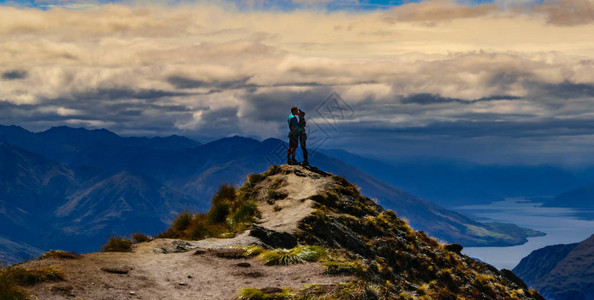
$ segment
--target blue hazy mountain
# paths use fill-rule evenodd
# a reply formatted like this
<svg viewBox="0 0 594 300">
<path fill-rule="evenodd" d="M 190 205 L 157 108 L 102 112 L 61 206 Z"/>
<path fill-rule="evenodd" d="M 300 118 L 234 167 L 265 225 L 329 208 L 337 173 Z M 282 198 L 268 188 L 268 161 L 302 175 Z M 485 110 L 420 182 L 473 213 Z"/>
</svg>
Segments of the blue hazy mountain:
<svg viewBox="0 0 594 300">
<path fill-rule="evenodd" d="M 587 239 L 579 243 L 569 244 L 563 244 L 548 246 L 534 251 L 524 258 L 521 261 L 512 271 L 533 288 L 537 288 L 542 295 L 551 300 L 590 300 L 594 299 L 594 234 Z"/>
<path fill-rule="evenodd" d="M 149 151 L 139 148 L 128 148 L 113 152 L 111 157 L 101 151 L 91 150 L 73 161 L 77 164 L 107 169 L 112 172 L 128 170 L 156 178 L 171 187 L 199 199 L 209 199 L 220 183 L 240 184 L 248 174 L 262 172 L 268 168 L 272 160 L 281 163 L 282 159 L 274 155 L 274 149 L 286 149 L 286 142 L 276 139 L 268 139 L 261 142 L 252 139 L 235 136 L 230 138 L 224 138 L 195 148 L 177 152 L 153 150 Z M 441 239 L 469 246 L 503 246 L 525 243 L 526 237 L 540 235 L 541 233 L 518 227 L 510 224 L 480 223 L 466 216 L 444 208 L 405 192 L 339 160 L 317 152 L 314 157 L 316 166 L 326 171 L 344 176 L 361 188 L 362 193 L 378 200 L 383 207 L 393 210 L 410 221 L 411 225 Z"/>
<path fill-rule="evenodd" d="M 264 172 L 271 164 L 281 164 L 286 143 L 277 139 L 257 140 L 240 137 L 225 138 L 205 144 L 199 144 L 182 137 L 160 139 L 136 138 L 123 138 L 106 130 L 91 130 L 60 127 L 36 134 L 14 127 L 1 127 L 2 131 L 11 133 L 2 135 L 7 143 L 14 142 L 18 146 L 2 144 L 2 176 L 0 184 L 0 203 L 12 217 L 5 219 L 0 236 L 42 249 L 58 248 L 81 252 L 95 250 L 105 241 L 107 236 L 115 234 L 123 235 L 138 231 L 153 233 L 166 228 L 166 223 L 174 213 L 186 209 L 205 211 L 209 207 L 211 197 L 222 183 L 240 185 L 248 174 Z M 311 160 L 322 169 L 345 177 L 360 187 L 363 194 L 376 199 L 385 208 L 392 209 L 409 220 L 411 225 L 445 241 L 459 243 L 466 246 L 511 245 L 523 243 L 527 238 L 541 233 L 508 224 L 484 224 L 405 192 L 340 160 L 317 152 Z"/>
<path fill-rule="evenodd" d="M 144 231 L 154 234 L 162 230 L 178 212 L 184 209 L 199 209 L 196 199 L 170 189 L 146 176 L 127 172 L 112 174 L 97 169 L 86 167 L 73 167 L 63 163 L 57 162 L 9 144 L 0 143 L 0 257 L 9 262 L 18 261 L 40 253 L 38 249 L 66 249 L 79 252 L 95 251 L 109 236 Z"/>
<path fill-rule="evenodd" d="M 591 183 L 560 194 L 553 198 L 545 202 L 542 206 L 549 207 L 563 207 L 575 209 L 575 214 L 580 218 L 594 220 L 594 183 Z"/>
<path fill-rule="evenodd" d="M 450 207 L 471 204 L 488 203 L 496 201 L 501 201 L 508 197 L 526 197 L 553 196 L 585 183 L 587 179 L 578 177 L 571 173 L 560 168 L 549 166 L 512 166 L 484 165 L 468 162 L 437 160 L 412 160 L 405 162 L 388 162 L 380 159 L 365 157 L 342 150 L 321 150 L 331 156 L 339 159 L 373 176 L 381 179 L 408 192 L 443 206 Z"/>
<path fill-rule="evenodd" d="M 594 183 L 592 183 L 587 185 L 571 190 L 567 192 L 563 193 L 544 203 L 543 206 L 554 207 L 568 207 L 580 209 L 594 209 Z"/>
<path fill-rule="evenodd" d="M 53 127 L 43 132 L 35 133 L 30 132 L 18 126 L 4 126 L 0 125 L 0 142 L 8 143 L 36 153 L 45 157 L 59 161 L 69 163 L 82 151 L 87 149 L 108 150 L 113 151 L 120 148 L 135 147 L 149 149 L 172 150 L 178 150 L 192 148 L 201 144 L 191 139 L 174 135 L 167 137 L 155 137 L 151 138 L 143 137 L 121 137 L 112 132 L 105 129 L 100 129 L 90 130 L 82 128 L 73 128 L 65 126 Z"/>
</svg>

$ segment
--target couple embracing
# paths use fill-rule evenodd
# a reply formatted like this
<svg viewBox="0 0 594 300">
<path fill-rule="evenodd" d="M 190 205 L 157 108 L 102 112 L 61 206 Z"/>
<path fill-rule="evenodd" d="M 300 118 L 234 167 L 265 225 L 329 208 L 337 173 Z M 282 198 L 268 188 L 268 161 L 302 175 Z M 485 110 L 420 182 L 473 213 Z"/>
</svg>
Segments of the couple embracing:
<svg viewBox="0 0 594 300">
<path fill-rule="evenodd" d="M 288 135 L 289 139 L 289 147 L 287 151 L 287 164 L 292 165 L 296 165 L 300 163 L 295 159 L 295 155 L 297 148 L 300 143 L 303 154 L 303 162 L 300 164 L 304 166 L 309 166 L 308 159 L 308 153 L 306 147 L 306 143 L 307 135 L 305 129 L 306 125 L 305 116 L 305 112 L 299 109 L 294 105 L 291 109 L 291 114 L 288 119 L 289 130 L 290 130 Z"/>
</svg>

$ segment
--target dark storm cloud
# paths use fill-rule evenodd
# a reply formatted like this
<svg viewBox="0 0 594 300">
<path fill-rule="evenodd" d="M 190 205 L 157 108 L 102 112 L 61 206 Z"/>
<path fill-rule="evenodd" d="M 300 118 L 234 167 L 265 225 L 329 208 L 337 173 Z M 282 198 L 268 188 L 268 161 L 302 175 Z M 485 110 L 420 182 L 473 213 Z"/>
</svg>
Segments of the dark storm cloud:
<svg viewBox="0 0 594 300">
<path fill-rule="evenodd" d="M 311 112 L 310 117 L 316 108 L 331 94 L 332 89 L 328 87 L 317 87 L 302 92 L 284 91 L 267 92 L 265 93 L 251 94 L 246 97 L 246 116 L 252 119 L 268 122 L 282 120 L 290 114 L 290 107 L 297 106 L 301 109 L 307 112 Z"/>
<path fill-rule="evenodd" d="M 27 71 L 23 70 L 10 70 L 12 71 L 7 71 L 3 73 L 2 74 L 2 79 L 7 80 L 15 80 L 22 79 L 26 78 L 28 74 Z"/>
<path fill-rule="evenodd" d="M 494 95 L 492 96 L 484 97 L 474 100 L 474 102 L 487 101 L 506 100 L 518 100 L 523 98 L 515 96 L 507 95 Z"/>
<path fill-rule="evenodd" d="M 171 76 L 167 78 L 167 82 L 179 89 L 209 88 L 213 92 L 232 89 L 246 89 L 254 91 L 258 88 L 265 87 L 288 87 L 292 86 L 299 87 L 316 87 L 323 86 L 325 85 L 315 82 L 300 82 L 278 83 L 272 84 L 267 86 L 247 83 L 251 77 L 246 77 L 238 80 L 220 81 L 208 81 L 198 80 L 181 76 Z"/>
<path fill-rule="evenodd" d="M 214 110 L 207 110 L 203 111 L 201 118 L 201 131 L 205 134 L 213 136 L 222 136 L 241 133 L 239 126 L 238 107 L 227 107 Z"/>
<path fill-rule="evenodd" d="M 176 92 L 152 89 L 144 89 L 138 90 L 123 88 L 114 88 L 112 89 L 104 88 L 93 89 L 72 94 L 71 97 L 78 100 L 108 100 L 131 99 L 145 99 L 147 100 L 168 97 L 186 96 L 191 94 L 180 92 Z"/>
<path fill-rule="evenodd" d="M 423 105 L 446 103 L 456 102 L 457 103 L 463 103 L 468 102 L 460 99 L 442 97 L 438 95 L 421 93 L 423 94 L 415 94 L 402 98 L 401 102 L 404 104 L 408 104 L 413 103 Z"/>
<path fill-rule="evenodd" d="M 402 98 L 400 103 L 406 104 L 410 104 L 412 103 L 422 105 L 427 105 L 449 103 L 470 104 L 478 102 L 488 101 L 507 100 L 515 100 L 522 99 L 518 97 L 506 95 L 496 95 L 487 97 L 483 97 L 478 99 L 467 100 L 454 98 L 445 97 L 435 94 L 419 93 L 421 94 L 413 94 Z"/>
<path fill-rule="evenodd" d="M 574 83 L 567 81 L 557 84 L 535 84 L 535 92 L 541 94 L 557 97 L 563 99 L 577 98 L 586 97 L 594 97 L 594 84 L 590 84 Z"/>
<path fill-rule="evenodd" d="M 373 128 L 374 134 L 391 134 L 402 137 L 407 136 L 430 140 L 437 137 L 458 139 L 494 137 L 523 138 L 543 138 L 565 136 L 578 136 L 589 135 L 594 132 L 594 120 L 559 120 L 549 119 L 530 122 L 521 122 L 517 121 L 505 122 L 499 122 L 496 120 L 497 116 L 488 114 L 480 114 L 484 121 L 435 122 L 426 126 L 400 128 L 388 127 L 379 122 L 359 122 L 355 124 L 345 124 L 341 125 L 343 129 L 349 132 L 359 134 L 364 134 Z"/>
<path fill-rule="evenodd" d="M 218 90 L 227 89 L 235 89 L 242 88 L 253 87 L 253 85 L 246 84 L 250 77 L 242 78 L 244 79 L 225 81 L 208 81 L 198 80 L 181 76 L 171 76 L 166 79 L 170 84 L 179 89 L 207 88 Z"/>
</svg>

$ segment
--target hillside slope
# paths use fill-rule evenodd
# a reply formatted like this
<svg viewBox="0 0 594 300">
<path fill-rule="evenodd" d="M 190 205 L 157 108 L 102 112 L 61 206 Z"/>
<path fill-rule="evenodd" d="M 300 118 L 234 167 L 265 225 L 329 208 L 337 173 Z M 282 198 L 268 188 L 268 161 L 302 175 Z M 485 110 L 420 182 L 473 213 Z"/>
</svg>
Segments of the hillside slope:
<svg viewBox="0 0 594 300">
<path fill-rule="evenodd" d="M 458 297 L 480 299 L 543 299 L 536 291 L 527 289 L 522 281 L 508 271 L 501 271 L 459 253 L 461 247 L 454 245 L 442 245 L 422 232 L 413 230 L 393 212 L 384 210 L 372 200 L 361 195 L 355 187 L 343 178 L 317 170 L 285 165 L 271 168 L 263 174 L 249 176 L 247 182 L 239 189 L 221 188 L 213 200 L 214 205 L 208 214 L 185 217 L 181 214 L 166 234 L 183 236 L 198 234 L 206 239 L 191 241 L 162 238 L 134 245 L 130 253 L 90 253 L 79 257 L 51 255 L 47 258 L 24 263 L 2 271 L 9 275 L 50 269 L 57 275 L 21 288 L 41 299 L 61 299 L 66 296 L 93 299 L 131 298 L 156 299 L 312 299 L 454 299 Z M 254 220 L 245 231 L 237 230 L 245 225 L 245 220 Z M 244 209 L 255 204 L 256 211 Z"/>
<path fill-rule="evenodd" d="M 152 233 L 165 229 L 164 220 L 170 220 L 172 213 L 187 209 L 208 210 L 208 201 L 220 184 L 241 185 L 248 174 L 265 171 L 272 161 L 278 160 L 277 149 L 286 149 L 287 143 L 277 139 L 268 139 L 261 142 L 253 139 L 238 137 L 225 138 L 202 145 L 187 138 L 173 136 L 168 138 L 124 138 L 106 130 L 91 130 L 59 127 L 40 133 L 31 133 L 19 127 L 0 126 L 0 139 L 20 145 L 26 149 L 7 144 L 2 147 L 12 150 L 3 152 L 0 163 L 9 166 L 0 170 L 3 175 L 0 184 L 0 209 L 6 215 L 4 231 L 0 228 L 0 236 L 17 243 L 28 244 L 41 249 L 62 248 L 72 251 L 96 251 L 99 247 L 98 240 L 102 240 L 108 235 L 127 235 L 131 230 Z M 436 205 L 403 191 L 341 161 L 318 152 L 312 155 L 312 162 L 324 169 L 345 177 L 360 187 L 365 194 L 376 199 L 386 208 L 397 210 L 414 228 L 423 230 L 444 241 L 460 243 L 466 246 L 492 246 L 523 244 L 527 238 L 541 233 L 511 225 L 486 224 Z M 68 216 L 83 215 L 84 209 L 93 210 L 91 217 L 73 218 Z M 23 163 L 15 163 L 14 155 L 22 158 Z M 7 246 L 5 253 L 16 248 Z"/>
<path fill-rule="evenodd" d="M 586 300 L 590 300 L 594 299 L 594 234 L 587 239 L 579 243 L 563 245 L 548 246 L 534 251 L 520 262 L 512 271 L 523 279 L 530 285 L 538 290 L 549 299 L 554 300 L 572 300 L 577 299 Z"/>
<path fill-rule="evenodd" d="M 556 195 L 574 187 L 578 187 L 585 183 L 586 178 L 579 178 L 561 168 L 546 165 L 528 166 L 517 166 L 483 165 L 475 163 L 432 159 L 410 159 L 398 162 L 392 162 L 356 155 L 343 150 L 322 150 L 327 155 L 337 158 L 355 167 L 405 191 L 447 208 L 459 206 L 502 201 L 506 198 L 515 197 L 532 197 Z"/>
<path fill-rule="evenodd" d="M 268 139 L 261 142 L 252 139 L 235 136 L 230 138 L 225 138 L 190 149 L 179 151 L 163 151 L 139 148 L 122 148 L 112 152 L 103 152 L 93 148 L 81 154 L 74 159 L 75 164 L 93 166 L 110 172 L 131 171 L 155 178 L 169 187 L 198 199 L 209 199 L 215 192 L 218 185 L 224 183 L 235 185 L 241 184 L 248 174 L 265 171 L 272 161 L 277 161 L 278 157 L 274 154 L 276 149 L 286 149 L 286 143 L 277 139 Z M 361 188 L 365 194 L 378 200 L 384 207 L 400 211 L 402 216 L 408 219 L 414 228 L 421 229 L 445 241 L 460 243 L 466 246 L 506 246 L 526 243 L 527 237 L 543 235 L 543 233 L 515 226 L 501 226 L 501 224 L 483 224 L 463 215 L 439 206 L 403 191 L 339 160 L 316 151 L 311 160 L 315 165 L 330 172 L 344 176 Z"/>
<path fill-rule="evenodd" d="M 97 169 L 85 167 L 73 167 L 41 156 L 11 145 L 0 143 L 0 262 L 12 263 L 28 259 L 40 249 L 50 249 L 61 248 L 79 252 L 97 251 L 103 240 L 112 235 L 129 234 L 139 230 L 154 234 L 166 228 L 168 222 L 180 211 L 187 209 L 197 209 L 196 200 L 173 190 L 144 175 L 122 172 L 112 175 Z"/>
<path fill-rule="evenodd" d="M 551 200 L 544 203 L 543 206 L 548 207 L 569 207 L 579 209 L 594 209 L 594 183 L 593 183 L 572 190 L 561 194 L 557 196 Z"/>
</svg>

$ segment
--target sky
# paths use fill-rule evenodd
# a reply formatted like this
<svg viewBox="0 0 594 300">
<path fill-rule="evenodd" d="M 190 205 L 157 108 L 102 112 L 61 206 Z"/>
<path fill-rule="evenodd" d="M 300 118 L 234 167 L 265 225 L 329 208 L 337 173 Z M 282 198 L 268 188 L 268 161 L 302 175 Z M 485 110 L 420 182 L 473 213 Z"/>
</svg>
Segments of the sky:
<svg viewBox="0 0 594 300">
<path fill-rule="evenodd" d="M 265 138 L 286 138 L 289 108 L 295 104 L 307 112 L 314 147 L 335 148 L 385 158 L 432 157 L 502 164 L 546 164 L 576 166 L 594 165 L 594 4 L 594 0 L 393 1 L 321 0 L 149 1 L 88 1 L 48 0 L 0 1 L 0 123 L 39 132 L 58 125 L 108 129 L 122 135 L 160 136 L 178 134 L 206 140 L 235 135 Z"/>
</svg>

